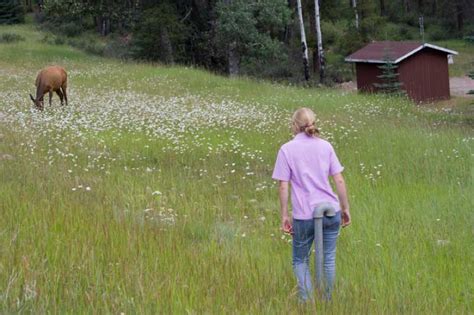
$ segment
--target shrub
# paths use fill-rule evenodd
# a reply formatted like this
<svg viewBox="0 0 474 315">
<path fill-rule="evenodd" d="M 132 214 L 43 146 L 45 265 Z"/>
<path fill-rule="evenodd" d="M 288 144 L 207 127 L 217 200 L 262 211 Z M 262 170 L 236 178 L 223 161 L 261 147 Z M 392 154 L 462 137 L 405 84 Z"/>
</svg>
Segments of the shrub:
<svg viewBox="0 0 474 315">
<path fill-rule="evenodd" d="M 58 33 L 65 36 L 70 37 L 78 36 L 78 35 L 82 34 L 83 30 L 83 26 L 79 23 L 73 22 L 69 22 L 67 23 L 61 24 L 58 28 Z"/>
<path fill-rule="evenodd" d="M 366 39 L 371 40 L 379 37 L 385 35 L 382 33 L 381 35 L 381 30 L 383 29 L 387 22 L 385 18 L 378 16 L 371 16 L 361 20 L 360 25 L 360 30 L 359 28 L 360 33 L 364 39 Z"/>
<path fill-rule="evenodd" d="M 96 55 L 103 55 L 105 46 L 104 44 L 94 41 L 85 40 L 81 40 L 80 42 L 79 40 L 79 44 L 78 48 L 82 49 L 88 53 Z"/>
<path fill-rule="evenodd" d="M 466 23 L 464 27 L 463 34 L 464 37 L 469 37 L 474 38 L 474 22 L 470 22 L 472 23 Z"/>
<path fill-rule="evenodd" d="M 112 38 L 105 46 L 103 51 L 103 55 L 107 57 L 121 59 L 128 59 L 132 57 L 131 53 L 129 41 L 127 37 L 115 37 L 117 38 Z"/>
<path fill-rule="evenodd" d="M 45 22 L 46 20 L 46 16 L 44 12 L 45 11 L 35 11 L 34 14 L 34 21 L 39 24 L 41 24 Z"/>
<path fill-rule="evenodd" d="M 284 31 L 285 27 L 289 23 L 291 14 L 287 6 L 286 1 L 280 0 L 263 0 L 257 1 L 239 0 L 228 2 L 222 0 L 217 2 L 216 11 L 217 15 L 216 24 L 216 43 L 219 48 L 220 54 L 225 55 L 229 49 L 235 53 L 231 63 L 229 58 L 229 73 L 234 75 L 237 70 L 235 66 L 231 68 L 230 63 L 234 64 L 238 62 L 245 62 L 244 58 L 261 58 L 266 61 L 272 59 L 277 60 L 282 52 L 281 43 L 278 39 L 279 34 Z"/>
<path fill-rule="evenodd" d="M 419 33 L 419 28 L 413 27 L 407 25 L 391 23 L 389 22 L 384 25 L 378 30 L 377 35 L 377 39 L 382 40 L 421 40 L 421 37 Z"/>
<path fill-rule="evenodd" d="M 286 54 L 282 49 L 281 56 L 276 58 L 274 57 L 267 58 L 247 57 L 243 58 L 240 65 L 242 74 L 266 78 L 275 79 L 281 79 L 293 77 L 294 69 L 291 59 L 286 58 Z"/>
<path fill-rule="evenodd" d="M 469 77 L 474 80 L 474 70 L 468 73 L 468 77 Z M 474 90 L 469 90 L 467 93 L 467 94 L 474 95 Z"/>
<path fill-rule="evenodd" d="M 414 36 L 414 31 L 409 27 L 405 25 L 401 25 L 399 29 L 399 34 L 401 39 L 407 40 L 411 40 L 416 38 L 416 36 Z"/>
<path fill-rule="evenodd" d="M 331 54 L 327 53 L 326 76 L 326 83 L 330 84 L 332 82 L 336 83 L 340 83 L 349 81 L 353 79 L 353 74 L 351 68 L 351 64 L 345 63 L 344 60 L 344 56 L 335 54 Z"/>
<path fill-rule="evenodd" d="M 401 14 L 400 18 L 400 22 L 403 24 L 405 24 L 414 27 L 418 27 L 419 25 L 419 15 L 415 12 L 409 12 L 411 13 Z"/>
<path fill-rule="evenodd" d="M 435 41 L 444 40 L 452 38 L 453 34 L 446 29 L 439 25 L 431 25 L 428 29 L 425 36 L 431 40 Z"/>
<path fill-rule="evenodd" d="M 150 9 L 144 11 L 134 31 L 134 36 L 132 45 L 134 58 L 155 61 L 160 61 L 166 63 L 171 63 L 180 59 L 184 49 L 185 27 L 183 23 L 179 20 L 176 10 L 172 5 L 162 4 L 154 8 Z"/>
<path fill-rule="evenodd" d="M 474 45 L 474 36 L 466 36 L 462 39 L 467 43 L 472 45 L 473 43 Z"/>
<path fill-rule="evenodd" d="M 326 21 L 322 21 L 321 24 L 321 31 L 323 35 L 324 44 L 327 45 L 331 45 L 335 43 L 338 39 L 338 38 L 342 37 L 344 33 L 342 29 L 339 29 L 336 25 L 331 22 Z"/>
<path fill-rule="evenodd" d="M 366 42 L 360 33 L 353 27 L 348 27 L 338 44 L 335 50 L 336 53 L 341 55 L 346 56 L 350 54 L 363 47 Z"/>
<path fill-rule="evenodd" d="M 60 45 L 71 44 L 73 40 L 67 40 L 66 37 L 58 35 L 55 35 L 50 33 L 46 33 L 44 37 L 40 40 L 40 42 L 49 44 L 50 45 Z"/>
<path fill-rule="evenodd" d="M 17 34 L 13 33 L 4 33 L 0 35 L 0 43 L 12 43 L 22 41 L 26 40 L 25 39 L 25 38 Z"/>
<path fill-rule="evenodd" d="M 60 36 L 56 37 L 55 36 L 53 43 L 56 45 L 64 45 L 66 42 L 65 38 Z"/>
<path fill-rule="evenodd" d="M 398 25 L 393 23 L 384 23 L 376 30 L 374 30 L 374 35 L 377 40 L 400 40 L 402 39 L 400 35 L 400 29 Z"/>
<path fill-rule="evenodd" d="M 88 53 L 96 55 L 100 55 L 100 56 L 104 54 L 104 50 L 105 44 L 91 38 L 69 38 L 66 43 L 69 45 L 84 51 Z"/>
</svg>

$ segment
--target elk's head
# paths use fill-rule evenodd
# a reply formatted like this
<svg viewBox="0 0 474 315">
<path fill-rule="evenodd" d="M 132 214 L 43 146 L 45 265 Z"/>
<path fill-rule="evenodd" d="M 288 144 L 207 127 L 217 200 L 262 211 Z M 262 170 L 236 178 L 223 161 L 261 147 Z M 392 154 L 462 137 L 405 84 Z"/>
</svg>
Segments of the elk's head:
<svg viewBox="0 0 474 315">
<path fill-rule="evenodd" d="M 31 99 L 36 107 L 41 110 L 43 110 L 43 102 L 42 98 L 38 98 L 36 99 L 32 96 L 34 95 L 29 94 Z"/>
</svg>

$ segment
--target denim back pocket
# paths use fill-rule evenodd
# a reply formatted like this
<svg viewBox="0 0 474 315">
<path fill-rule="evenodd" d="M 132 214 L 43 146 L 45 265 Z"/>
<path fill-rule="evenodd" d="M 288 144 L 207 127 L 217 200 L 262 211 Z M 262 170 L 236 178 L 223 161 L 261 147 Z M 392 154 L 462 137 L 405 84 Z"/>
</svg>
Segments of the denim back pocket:
<svg viewBox="0 0 474 315">
<path fill-rule="evenodd" d="M 338 228 L 341 224 L 341 211 L 337 211 L 335 216 L 331 217 L 324 217 L 323 220 L 323 228 Z"/>
</svg>

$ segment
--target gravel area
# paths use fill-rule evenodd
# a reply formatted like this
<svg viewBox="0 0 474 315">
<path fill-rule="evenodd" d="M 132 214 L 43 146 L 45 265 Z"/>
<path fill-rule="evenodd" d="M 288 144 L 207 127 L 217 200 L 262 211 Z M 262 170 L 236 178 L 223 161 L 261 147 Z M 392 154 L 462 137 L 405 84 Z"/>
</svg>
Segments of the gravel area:
<svg viewBox="0 0 474 315">
<path fill-rule="evenodd" d="M 461 77 L 450 77 L 450 91 L 452 96 L 474 97 L 474 95 L 467 95 L 468 90 L 474 90 L 474 80 L 473 80 L 467 76 Z M 350 81 L 349 82 L 345 82 L 341 84 L 335 85 L 339 88 L 348 91 L 357 91 L 357 86 L 356 82 Z"/>
<path fill-rule="evenodd" d="M 459 96 L 474 97 L 473 95 L 467 95 L 468 90 L 474 90 L 474 80 L 468 77 L 469 76 L 464 76 L 462 77 L 454 77 L 450 78 L 450 87 L 451 95 L 455 96 Z"/>
</svg>

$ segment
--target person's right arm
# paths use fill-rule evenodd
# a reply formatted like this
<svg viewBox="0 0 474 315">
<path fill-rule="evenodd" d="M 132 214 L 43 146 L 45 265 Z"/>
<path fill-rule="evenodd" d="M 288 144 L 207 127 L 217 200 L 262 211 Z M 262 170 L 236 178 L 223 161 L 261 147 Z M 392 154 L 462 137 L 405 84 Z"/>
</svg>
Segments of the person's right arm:
<svg viewBox="0 0 474 315">
<path fill-rule="evenodd" d="M 292 233 L 292 226 L 291 221 L 288 214 L 288 198 L 289 192 L 288 194 L 289 182 L 287 181 L 281 181 L 280 179 L 279 186 L 279 194 L 281 214 L 281 229 L 286 233 Z"/>
<path fill-rule="evenodd" d="M 346 187 L 344 178 L 343 177 L 342 173 L 339 173 L 332 176 L 335 183 L 336 189 L 340 204 L 342 213 L 342 227 L 345 227 L 351 224 L 351 217 L 350 213 Z"/>
</svg>

